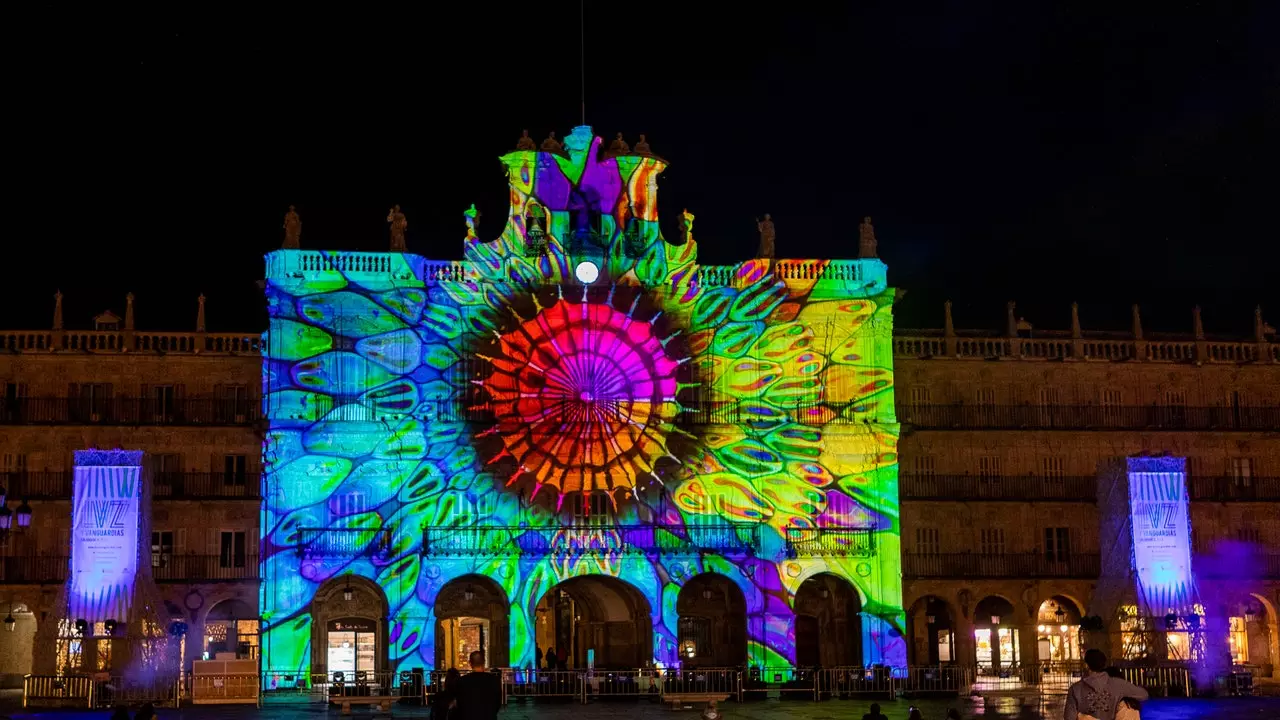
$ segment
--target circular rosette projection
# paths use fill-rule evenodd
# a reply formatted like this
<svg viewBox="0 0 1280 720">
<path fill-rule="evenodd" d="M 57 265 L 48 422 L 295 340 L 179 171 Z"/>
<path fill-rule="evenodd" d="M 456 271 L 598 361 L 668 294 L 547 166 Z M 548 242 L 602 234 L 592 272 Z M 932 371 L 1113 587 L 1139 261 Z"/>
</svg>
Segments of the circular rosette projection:
<svg viewBox="0 0 1280 720">
<path fill-rule="evenodd" d="M 679 361 L 668 356 L 665 342 L 655 325 L 656 318 L 637 318 L 636 303 L 624 311 L 614 306 L 614 295 L 590 301 L 585 292 L 581 303 L 559 298 L 499 337 L 495 356 L 485 356 L 493 371 L 481 381 L 497 424 L 489 433 L 500 436 L 503 448 L 490 462 L 513 457 L 516 467 L 507 484 L 528 476 L 535 485 L 534 496 L 545 487 L 556 490 L 561 498 L 570 493 L 634 488 L 639 477 L 652 474 L 657 459 L 670 454 L 667 443 L 680 407 L 677 402 Z"/>
</svg>

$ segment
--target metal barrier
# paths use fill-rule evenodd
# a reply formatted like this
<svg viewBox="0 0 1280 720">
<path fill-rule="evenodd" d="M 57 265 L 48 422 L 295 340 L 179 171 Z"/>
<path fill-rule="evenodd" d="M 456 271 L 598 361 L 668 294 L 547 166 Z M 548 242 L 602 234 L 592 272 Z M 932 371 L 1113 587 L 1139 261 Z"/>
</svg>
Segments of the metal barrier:
<svg viewBox="0 0 1280 720">
<path fill-rule="evenodd" d="M 891 699 L 896 695 L 897 687 L 892 669 L 885 667 L 838 667 L 815 670 L 816 682 L 815 697 L 819 700 L 832 697 L 843 699 L 853 697 L 882 697 Z"/>
<path fill-rule="evenodd" d="M 262 673 L 262 702 L 267 704 L 283 702 L 332 702 L 336 698 L 390 698 L 396 701 L 409 700 L 423 701 L 426 697 L 427 689 L 421 676 L 411 672 L 366 672 L 344 673 L 340 671 L 326 674 L 314 673 L 310 674 L 275 672 Z"/>
<path fill-rule="evenodd" d="M 616 698 L 634 698 L 644 696 L 660 697 L 662 690 L 662 680 L 658 671 L 645 669 L 637 670 L 588 670 L 585 674 L 584 685 L 588 700 L 606 700 Z"/>
<path fill-rule="evenodd" d="M 83 707 L 87 709 L 93 707 L 94 682 L 89 676 L 55 676 L 26 674 L 23 680 L 23 707 Z"/>
<path fill-rule="evenodd" d="M 113 676 L 106 679 L 95 680 L 92 708 L 111 708 L 118 705 L 137 706 L 148 703 L 158 707 L 178 708 L 181 694 L 178 678 L 174 677 L 149 679 L 142 681 Z"/>
<path fill-rule="evenodd" d="M 762 699 L 776 693 L 781 698 L 806 695 L 812 699 L 817 699 L 818 695 L 817 678 L 819 671 L 782 666 L 776 667 L 750 668 L 746 677 L 743 681 L 742 699 Z"/>
<path fill-rule="evenodd" d="M 670 694 L 725 694 L 738 701 L 742 701 L 742 672 L 736 668 L 704 667 L 706 668 L 669 669 L 662 671 L 657 693 L 662 697 Z"/>
<path fill-rule="evenodd" d="M 190 678 L 189 697 L 193 704 L 221 704 L 248 703 L 259 704 L 262 696 L 261 676 L 255 674 L 194 675 Z"/>
<path fill-rule="evenodd" d="M 544 670 L 504 669 L 501 672 L 504 705 L 512 698 L 527 699 L 546 697 L 577 698 L 582 702 L 586 702 L 586 694 L 585 672 L 576 670 Z"/>
<path fill-rule="evenodd" d="M 904 677 L 894 679 L 898 691 L 905 695 L 955 695 L 968 692 L 973 684 L 973 668 L 953 665 L 940 665 L 936 666 L 918 666 L 908 667 Z"/>
<path fill-rule="evenodd" d="M 1192 688 L 1190 675 L 1187 668 L 1181 667 L 1167 666 L 1163 667 L 1121 667 L 1121 671 L 1127 680 L 1148 690 L 1152 695 L 1163 696 L 1178 696 L 1187 697 L 1191 695 Z"/>
</svg>

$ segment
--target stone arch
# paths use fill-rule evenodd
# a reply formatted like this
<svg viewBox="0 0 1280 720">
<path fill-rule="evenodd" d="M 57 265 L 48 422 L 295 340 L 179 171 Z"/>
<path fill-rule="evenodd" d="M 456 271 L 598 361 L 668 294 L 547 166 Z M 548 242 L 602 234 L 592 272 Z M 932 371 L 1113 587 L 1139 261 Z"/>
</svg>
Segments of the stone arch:
<svg viewBox="0 0 1280 720">
<path fill-rule="evenodd" d="M 329 673 L 329 631 L 345 632 L 344 628 L 356 627 L 358 632 L 372 634 L 374 643 L 373 671 L 379 673 L 388 671 L 388 627 L 389 603 L 383 590 L 370 580 L 350 573 L 330 578 L 317 588 L 309 607 L 312 619 L 311 628 L 311 666 L 315 673 Z M 350 601 L 346 598 L 349 589 Z"/>
<path fill-rule="evenodd" d="M 590 655 L 597 669 L 626 669 L 646 666 L 653 658 L 653 634 L 652 607 L 641 591 L 626 581 L 610 575 L 588 574 L 566 579 L 547 590 L 532 610 L 529 619 L 536 647 L 544 652 L 552 647 L 559 651 L 566 645 L 565 664 L 569 668 L 586 667 Z"/>
<path fill-rule="evenodd" d="M 688 667 L 739 667 L 747 661 L 747 599 L 740 587 L 728 577 L 719 573 L 705 572 L 689 578 L 680 589 L 676 600 L 677 622 L 677 646 L 682 664 Z"/>
<path fill-rule="evenodd" d="M 951 602 L 938 594 L 924 594 L 909 605 L 906 613 L 911 662 L 918 665 L 936 665 L 959 662 L 956 653 L 956 632 L 960 626 L 961 613 Z"/>
<path fill-rule="evenodd" d="M 1019 663 L 1023 653 L 1021 648 L 1022 638 L 1015 624 L 1016 604 L 1005 596 L 997 594 L 991 594 L 984 597 L 975 605 L 973 622 L 975 645 L 975 658 L 979 674 L 999 675 L 1003 669 L 1014 667 Z"/>
<path fill-rule="evenodd" d="M 38 628 L 37 617 L 28 604 L 15 596 L 10 598 L 4 605 L 0 606 L 0 613 L 4 613 L 5 629 L 0 631 L 0 688 L 22 688 L 24 675 L 33 673 L 36 635 Z M 13 623 L 6 622 L 9 618 L 13 618 Z"/>
<path fill-rule="evenodd" d="M 249 603 L 237 597 L 229 597 L 206 606 L 202 616 L 200 638 L 201 652 L 207 652 L 210 659 L 214 659 L 221 653 L 234 653 L 239 659 L 252 659 L 257 658 L 260 646 L 258 610 Z"/>
<path fill-rule="evenodd" d="M 820 666 L 824 667 L 863 666 L 864 653 L 862 612 L 863 600 L 856 586 L 848 580 L 832 573 L 821 572 L 809 576 L 798 586 L 794 598 L 793 608 L 795 615 L 794 635 L 796 652 L 796 665 L 800 667 Z"/>
<path fill-rule="evenodd" d="M 1042 665 L 1069 665 L 1078 664 L 1083 654 L 1080 629 L 1083 612 L 1080 606 L 1069 597 L 1059 594 L 1046 597 L 1039 605 L 1035 621 L 1036 625 L 1037 658 Z"/>
<path fill-rule="evenodd" d="M 467 657 L 473 649 L 484 651 L 487 667 L 509 667 L 510 634 L 509 617 L 510 609 L 505 592 L 499 584 L 491 578 L 476 574 L 468 574 L 456 578 L 443 585 L 437 593 L 434 605 L 435 627 L 435 669 L 442 670 L 454 667 L 461 669 L 467 667 Z"/>
<path fill-rule="evenodd" d="M 1278 644 L 1280 629 L 1277 625 L 1277 610 L 1271 601 L 1260 593 L 1246 591 L 1232 593 L 1223 610 L 1226 617 L 1227 645 L 1234 663 L 1258 667 L 1261 675 L 1269 677 L 1274 674 L 1280 651 Z"/>
</svg>

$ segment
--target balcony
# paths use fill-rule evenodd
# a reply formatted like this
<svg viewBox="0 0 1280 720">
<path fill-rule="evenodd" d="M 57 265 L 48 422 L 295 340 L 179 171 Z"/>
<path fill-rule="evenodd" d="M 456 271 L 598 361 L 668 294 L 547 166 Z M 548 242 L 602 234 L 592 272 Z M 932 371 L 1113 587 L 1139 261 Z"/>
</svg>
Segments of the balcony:
<svg viewBox="0 0 1280 720">
<path fill-rule="evenodd" d="M 788 557 L 817 557 L 821 556 L 840 557 L 871 557 L 875 555 L 875 539 L 872 529 L 833 529 L 824 528 L 813 530 L 788 530 L 786 541 Z"/>
<path fill-rule="evenodd" d="M 1223 562 L 1223 558 L 1210 555 L 1196 555 L 1193 559 L 1193 573 L 1200 577 L 1223 580 L 1238 581 L 1255 579 L 1280 580 L 1280 554 L 1251 553 L 1243 557 L 1233 557 L 1230 562 Z"/>
<path fill-rule="evenodd" d="M 233 474 L 215 473 L 154 473 L 150 474 L 152 500 L 259 499 L 261 476 L 257 473 Z M 0 481 L 10 498 L 26 500 L 67 500 L 71 499 L 74 471 L 40 471 L 0 472 Z"/>
<path fill-rule="evenodd" d="M 1280 407 L 1227 407 L 1056 405 L 1051 406 L 1029 405 L 1011 406 L 948 404 L 898 405 L 898 419 L 903 424 L 931 430 L 1085 430 L 1092 431 L 1135 430 L 1280 431 Z"/>
<path fill-rule="evenodd" d="M 1280 502 L 1280 477 L 1252 477 L 1192 477 L 1188 479 L 1190 496 L 1193 501 L 1229 502 Z"/>
<path fill-rule="evenodd" d="M 1098 484 L 1094 476 L 1005 476 L 904 474 L 899 477 L 899 496 L 905 500 L 1004 501 L 1045 501 L 1050 500 L 1095 503 Z"/>
<path fill-rule="evenodd" d="M 456 527 L 429 527 L 424 530 L 423 553 L 430 556 L 495 556 L 516 554 L 539 556 L 616 555 L 627 554 L 694 555 L 702 551 L 734 555 L 754 555 L 759 545 L 759 525 L 700 524 L 685 526 L 644 525 L 555 526 L 538 528 L 506 526 Z"/>
<path fill-rule="evenodd" d="M 251 426 L 258 423 L 260 404 L 256 399 L 232 400 L 208 397 L 195 397 L 164 401 L 148 398 L 19 397 L 0 400 L 0 425 L 103 425 L 126 426 L 149 425 L 184 426 Z"/>
<path fill-rule="evenodd" d="M 929 554 L 902 554 L 903 575 L 907 577 L 926 578 L 1095 578 L 1100 574 L 1100 555 L 1096 553 L 1086 554 L 1071 554 L 1060 560 L 1052 559 L 1041 553 L 1026 553 L 987 554 L 967 553 Z"/>
<path fill-rule="evenodd" d="M 208 555 L 152 554 L 152 572 L 153 580 L 160 582 L 203 582 L 253 580 L 259 580 L 259 564 L 257 555 L 232 556 Z"/>
<path fill-rule="evenodd" d="M 194 472 L 192 473 L 152 473 L 151 478 L 151 491 L 153 500 L 260 499 L 261 475 L 255 471 L 241 474 L 217 472 L 204 473 Z"/>
<path fill-rule="evenodd" d="M 303 555 L 313 557 L 350 557 L 363 554 L 368 551 L 378 554 L 387 552 L 392 547 L 392 531 L 376 528 L 357 528 L 341 527 L 339 528 L 298 528 L 297 533 L 297 551 Z"/>
<path fill-rule="evenodd" d="M 0 558 L 0 583 L 11 584 L 41 584 L 62 583 L 68 578 L 69 556 L 33 556 L 12 556 Z"/>
</svg>

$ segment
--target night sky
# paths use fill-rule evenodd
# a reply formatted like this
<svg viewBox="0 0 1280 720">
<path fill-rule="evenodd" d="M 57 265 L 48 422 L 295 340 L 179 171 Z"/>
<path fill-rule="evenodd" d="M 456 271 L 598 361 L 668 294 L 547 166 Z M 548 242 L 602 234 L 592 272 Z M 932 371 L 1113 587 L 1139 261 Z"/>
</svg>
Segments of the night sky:
<svg viewBox="0 0 1280 720">
<path fill-rule="evenodd" d="M 674 239 L 676 213 L 689 207 L 704 264 L 747 259 L 757 246 L 755 216 L 773 213 L 781 257 L 854 257 L 860 217 L 872 216 L 892 284 L 909 292 L 897 310 L 899 327 L 941 327 L 943 299 L 954 300 L 957 326 L 1002 328 L 1006 299 L 1038 328 L 1067 328 L 1070 301 L 1079 301 L 1085 328 L 1128 329 L 1130 303 L 1141 302 L 1147 331 L 1190 331 L 1192 305 L 1201 304 L 1208 332 L 1249 334 L 1255 304 L 1279 327 L 1280 3 L 1063 3 L 959 1 L 910 9 L 908 3 L 760 3 L 758 11 L 733 3 L 588 3 L 586 7 L 586 121 L 603 137 L 647 135 L 653 150 L 671 163 L 658 194 L 665 234 Z M 409 250 L 436 259 L 461 258 L 464 210 L 474 201 L 483 213 L 481 235 L 496 235 L 506 209 L 506 183 L 498 161 L 526 127 L 537 141 L 580 124 L 578 2 L 502 5 L 476 1 L 409 13 L 296 12 L 286 16 L 244 15 L 225 6 L 205 14 L 43 18 L 10 25 L 6 149 L 9 189 L 0 328 L 49 327 L 54 290 L 63 290 L 67 326 L 84 327 L 106 306 L 121 314 L 126 291 L 136 293 L 139 329 L 194 328 L 196 294 L 207 294 L 210 331 L 260 331 L 266 323 L 259 288 L 263 255 L 280 244 L 282 216 L 290 203 L 300 208 L 305 248 L 386 250 L 386 209 L 398 202 L 407 212 Z"/>
</svg>

